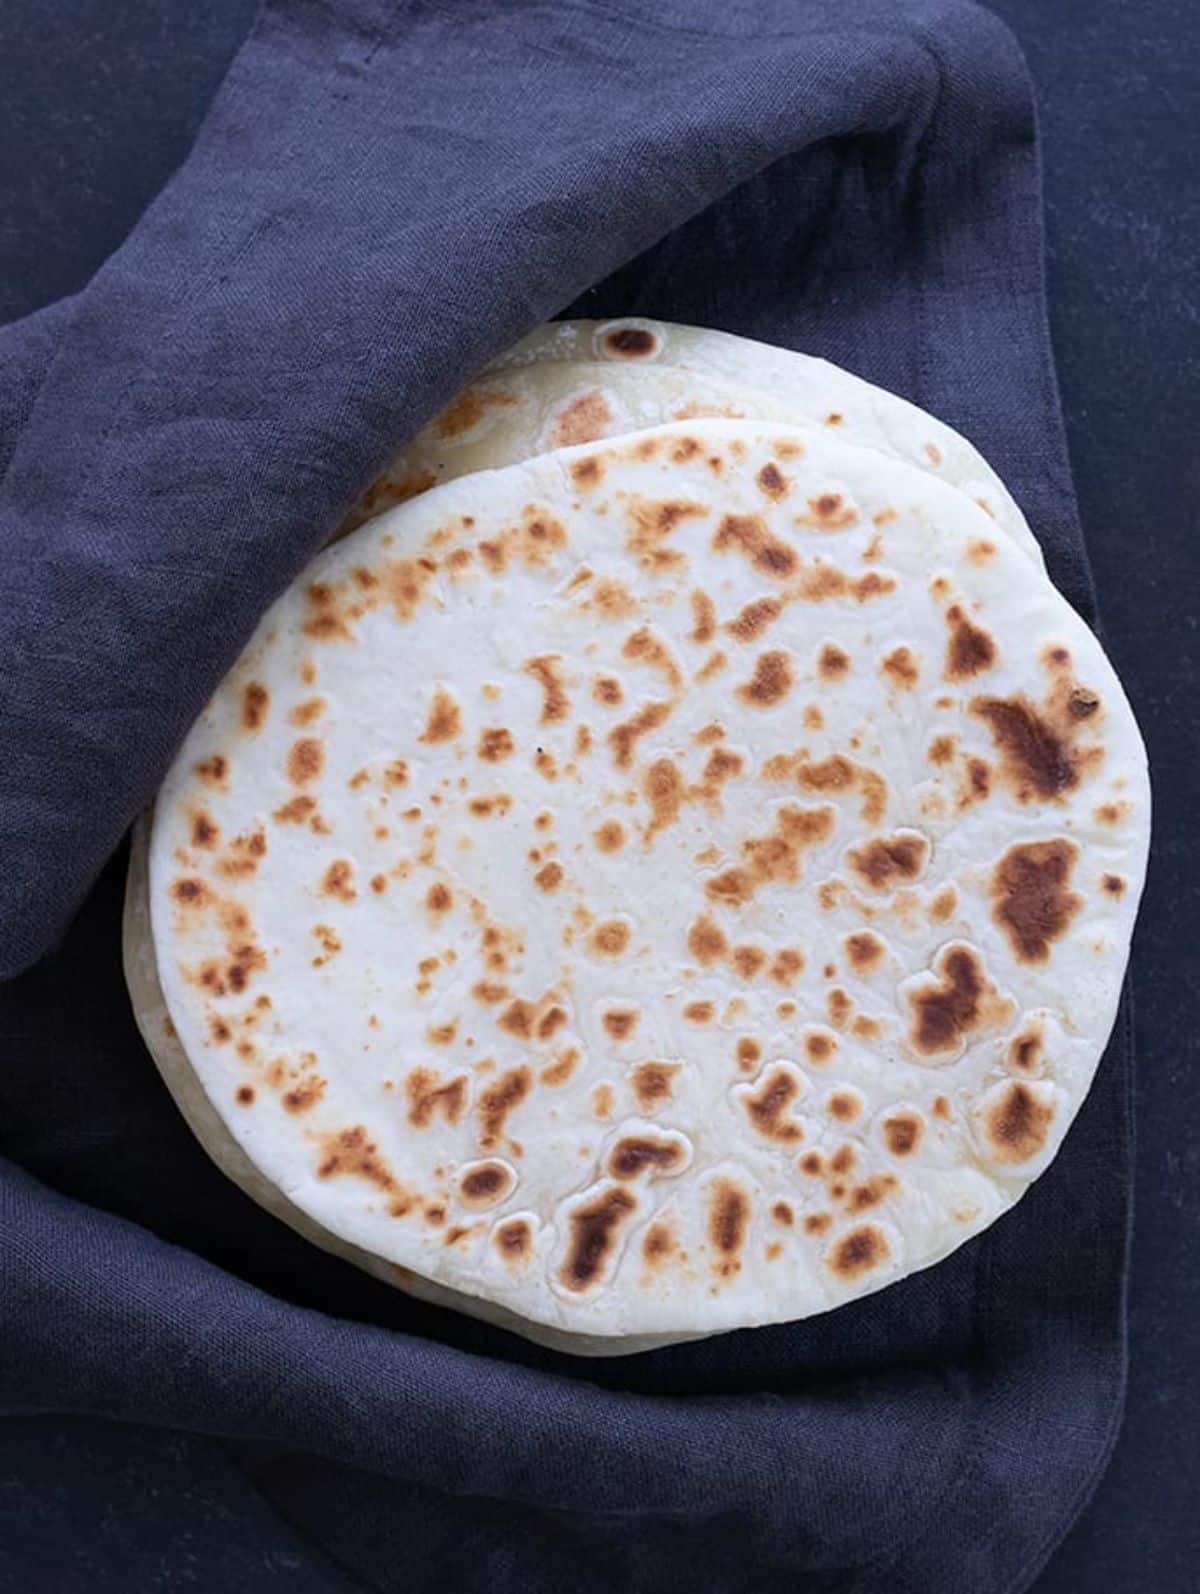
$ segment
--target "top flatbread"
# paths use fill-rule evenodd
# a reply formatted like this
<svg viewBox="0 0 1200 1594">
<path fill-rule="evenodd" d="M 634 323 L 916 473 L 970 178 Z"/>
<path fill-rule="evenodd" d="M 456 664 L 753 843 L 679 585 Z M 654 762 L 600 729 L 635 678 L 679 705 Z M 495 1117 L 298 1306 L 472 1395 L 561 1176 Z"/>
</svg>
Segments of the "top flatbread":
<svg viewBox="0 0 1200 1594">
<path fill-rule="evenodd" d="M 460 479 L 372 523 L 326 552 L 274 607 L 185 743 L 160 796 L 149 853 L 156 961 L 171 1018 L 204 1092 L 255 1169 L 307 1217 L 365 1253 L 536 1324 L 593 1337 L 688 1335 L 821 1311 L 932 1262 L 997 1217 L 1047 1164 L 1084 1095 L 1112 1023 L 1149 838 L 1149 796 L 1141 741 L 1117 681 L 1091 633 L 989 517 L 926 473 L 794 428 L 705 420 Z"/>
</svg>

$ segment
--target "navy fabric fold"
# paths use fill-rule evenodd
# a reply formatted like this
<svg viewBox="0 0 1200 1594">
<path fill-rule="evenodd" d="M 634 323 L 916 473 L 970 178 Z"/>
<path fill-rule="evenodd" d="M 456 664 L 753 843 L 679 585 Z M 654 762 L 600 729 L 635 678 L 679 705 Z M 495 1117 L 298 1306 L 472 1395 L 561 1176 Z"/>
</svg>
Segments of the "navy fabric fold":
<svg viewBox="0 0 1200 1594">
<path fill-rule="evenodd" d="M 134 1030 L 119 972 L 120 843 L 193 717 L 274 595 L 295 575 L 395 446 L 488 357 L 550 314 L 643 314 L 716 326 L 829 357 L 927 406 L 976 441 L 1012 486 L 1067 597 L 1094 620 L 1091 585 L 1069 477 L 1045 321 L 1038 166 L 1031 94 L 1019 53 L 1000 23 L 962 0 L 532 3 L 527 0 L 279 0 L 265 5 L 183 168 L 83 294 L 0 332 L 0 974 L 0 1278 L 0 1410 L 82 1412 L 220 1437 L 282 1512 L 378 1589 L 769 1590 L 972 1594 L 1025 1587 L 1087 1496 L 1120 1420 L 1129 1170 L 1129 1025 L 1123 1016 L 1093 1091 L 1054 1166 L 1012 1214 L 938 1267 L 829 1317 L 601 1363 L 575 1361 L 397 1295 L 283 1231 L 220 1177 L 183 1128 Z"/>
</svg>

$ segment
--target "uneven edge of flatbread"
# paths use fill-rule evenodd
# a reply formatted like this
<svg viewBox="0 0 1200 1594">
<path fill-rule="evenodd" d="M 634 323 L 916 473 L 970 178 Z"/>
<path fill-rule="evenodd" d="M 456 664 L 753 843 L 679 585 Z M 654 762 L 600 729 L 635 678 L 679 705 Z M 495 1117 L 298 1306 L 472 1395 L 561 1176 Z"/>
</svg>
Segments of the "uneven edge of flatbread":
<svg viewBox="0 0 1200 1594">
<path fill-rule="evenodd" d="M 122 921 L 123 968 L 135 1021 L 151 1058 L 186 1124 L 218 1170 L 261 1208 L 310 1243 L 423 1302 L 462 1313 L 552 1350 L 584 1357 L 629 1355 L 712 1336 L 722 1329 L 696 1334 L 636 1334 L 625 1336 L 594 1336 L 563 1330 L 527 1319 L 483 1298 L 464 1294 L 380 1257 L 336 1235 L 298 1208 L 258 1169 L 231 1134 L 205 1092 L 173 1030 L 158 975 L 150 923 L 148 854 L 152 809 L 140 816 L 132 831 Z"/>
</svg>

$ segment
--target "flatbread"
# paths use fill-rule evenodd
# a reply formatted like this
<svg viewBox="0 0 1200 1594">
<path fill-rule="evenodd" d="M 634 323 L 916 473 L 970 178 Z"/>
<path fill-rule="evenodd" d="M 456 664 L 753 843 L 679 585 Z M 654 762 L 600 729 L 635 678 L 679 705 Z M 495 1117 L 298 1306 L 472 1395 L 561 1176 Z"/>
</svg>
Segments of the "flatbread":
<svg viewBox="0 0 1200 1594">
<path fill-rule="evenodd" d="M 1051 1159 L 1089 1084 L 1112 1023 L 1145 863 L 1150 807 L 1143 749 L 1126 700 L 1094 637 L 1024 555 L 956 491 L 911 467 L 796 428 L 704 419 L 459 479 L 373 522 L 326 552 L 273 608 L 183 746 L 158 802 L 149 856 L 153 949 L 171 1023 L 201 1092 L 266 1186 L 385 1275 L 402 1268 L 534 1337 L 611 1350 L 824 1311 L 937 1260 L 1008 1208 Z"/>
<path fill-rule="evenodd" d="M 551 323 L 530 334 L 471 383 L 403 449 L 360 498 L 345 521 L 346 530 L 432 486 L 478 470 L 501 467 L 547 451 L 676 421 L 708 416 L 772 420 L 828 432 L 839 440 L 900 459 L 959 489 L 986 512 L 1042 567 L 1041 550 L 1013 498 L 976 449 L 956 432 L 917 407 L 824 360 L 717 331 L 642 319 L 603 322 L 569 321 Z"/>
</svg>

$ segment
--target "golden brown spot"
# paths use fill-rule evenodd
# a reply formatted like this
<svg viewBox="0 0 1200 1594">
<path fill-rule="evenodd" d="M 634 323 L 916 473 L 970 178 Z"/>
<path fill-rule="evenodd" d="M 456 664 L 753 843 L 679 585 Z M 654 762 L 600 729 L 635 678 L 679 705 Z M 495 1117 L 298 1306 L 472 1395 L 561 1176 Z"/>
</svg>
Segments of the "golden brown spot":
<svg viewBox="0 0 1200 1594">
<path fill-rule="evenodd" d="M 624 359 L 646 358 L 654 354 L 657 348 L 657 336 L 648 329 L 632 325 L 616 327 L 604 335 L 603 346 L 607 354 Z"/>
<path fill-rule="evenodd" d="M 595 1086 L 591 1094 L 591 1104 L 593 1115 L 599 1119 L 604 1120 L 611 1116 L 614 1100 L 613 1089 L 608 1083 L 602 1083 Z"/>
<path fill-rule="evenodd" d="M 853 1009 L 853 1004 L 847 992 L 838 986 L 828 992 L 826 1002 L 827 1012 L 831 1023 L 838 1029 L 844 1029 L 849 1022 Z"/>
<path fill-rule="evenodd" d="M 385 1192 L 394 1193 L 403 1201 L 403 1193 L 363 1125 L 322 1136 L 322 1158 L 317 1168 L 318 1177 L 323 1179 L 348 1175 L 366 1180 Z"/>
<path fill-rule="evenodd" d="M 821 1175 L 824 1169 L 824 1160 L 818 1152 L 810 1152 L 803 1155 L 798 1161 L 797 1165 L 802 1172 L 809 1176 L 815 1177 Z"/>
<path fill-rule="evenodd" d="M 800 1082 L 791 1070 L 782 1065 L 775 1065 L 763 1076 L 756 1091 L 739 1088 L 742 1105 L 755 1130 L 766 1139 L 782 1144 L 793 1144 L 803 1139 L 803 1128 L 789 1117 L 789 1109 L 801 1092 Z"/>
<path fill-rule="evenodd" d="M 647 627 L 641 627 L 628 637 L 622 648 L 622 657 L 628 660 L 640 662 L 657 669 L 663 674 L 671 688 L 677 690 L 681 688 L 683 683 L 682 673 L 664 642 Z"/>
<path fill-rule="evenodd" d="M 621 683 L 617 677 L 602 675 L 596 677 L 593 686 L 592 695 L 595 700 L 607 706 L 615 706 L 620 704 L 623 700 L 624 695 Z"/>
<path fill-rule="evenodd" d="M 826 426 L 836 427 L 842 424 L 844 417 L 840 412 L 830 412 L 825 419 Z"/>
<path fill-rule="evenodd" d="M 877 1039 L 882 1033 L 882 1026 L 879 1021 L 862 1014 L 855 1017 L 851 1026 L 852 1033 L 862 1039 L 867 1040 Z"/>
<path fill-rule="evenodd" d="M 349 859 L 335 859 L 328 866 L 322 878 L 319 891 L 322 896 L 334 897 L 344 902 L 354 901 L 357 894 L 353 884 L 353 866 Z"/>
<path fill-rule="evenodd" d="M 458 704 L 451 694 L 439 686 L 435 691 L 424 730 L 417 739 L 426 744 L 444 743 L 453 739 L 461 732 L 461 714 Z"/>
<path fill-rule="evenodd" d="M 842 648 L 832 643 L 827 643 L 822 648 L 818 656 L 817 666 L 818 672 L 822 679 L 829 681 L 842 679 L 851 669 L 851 658 Z"/>
<path fill-rule="evenodd" d="M 497 1226 L 492 1240 L 499 1254 L 511 1265 L 523 1264 L 532 1253 L 533 1245 L 532 1231 L 527 1220 L 516 1218 L 506 1220 Z"/>
<path fill-rule="evenodd" d="M 211 1041 L 216 1045 L 228 1044 L 233 1034 L 231 1027 L 225 1020 L 216 1015 L 210 1015 L 208 1028 Z"/>
<path fill-rule="evenodd" d="M 888 1150 L 893 1156 L 902 1157 L 910 1155 L 918 1148 L 923 1132 L 923 1125 L 919 1115 L 911 1112 L 897 1112 L 884 1119 L 881 1126 L 884 1140 Z"/>
<path fill-rule="evenodd" d="M 515 749 L 515 743 L 510 731 L 502 727 L 485 728 L 481 733 L 477 749 L 477 757 L 488 762 L 498 762 L 512 755 Z"/>
<path fill-rule="evenodd" d="M 967 547 L 967 561 L 977 566 L 988 564 L 995 556 L 997 551 L 994 543 L 986 539 L 974 538 L 969 541 Z"/>
<path fill-rule="evenodd" d="M 958 794 L 958 806 L 961 810 L 985 799 L 989 796 L 991 788 L 991 768 L 985 760 L 973 756 L 966 759 L 963 768 L 963 777 Z"/>
<path fill-rule="evenodd" d="M 919 877 L 927 864 L 930 848 L 927 838 L 917 832 L 901 830 L 890 836 L 878 837 L 847 853 L 847 861 L 851 869 L 871 888 L 878 891 L 889 890 L 896 882 L 911 882 Z"/>
<path fill-rule="evenodd" d="M 1009 1069 L 1020 1073 L 1033 1074 L 1037 1072 L 1045 1056 L 1045 1038 L 1040 1026 L 1031 1023 L 1024 1031 L 1011 1038 L 1006 1049 L 1006 1063 Z"/>
<path fill-rule="evenodd" d="M 738 1040 L 735 1050 L 735 1055 L 739 1069 L 744 1072 L 752 1072 L 762 1058 L 762 1046 L 752 1037 L 744 1036 Z"/>
<path fill-rule="evenodd" d="M 190 836 L 191 842 L 195 847 L 207 850 L 215 849 L 219 841 L 219 828 L 210 815 L 203 811 L 193 813 Z"/>
<path fill-rule="evenodd" d="M 718 1255 L 713 1267 L 720 1276 L 729 1277 L 739 1271 L 741 1265 L 739 1255 L 744 1245 L 750 1217 L 750 1203 L 747 1194 L 728 1178 L 718 1178 L 713 1181 L 710 1194 L 708 1228 L 709 1239 Z"/>
<path fill-rule="evenodd" d="M 1109 826 L 1116 825 L 1130 809 L 1130 803 L 1110 801 L 1096 807 L 1094 811 L 1094 817 L 1097 822 Z"/>
<path fill-rule="evenodd" d="M 722 741 L 726 735 L 726 730 L 724 725 L 717 720 L 706 725 L 694 734 L 694 740 L 700 745 L 710 745 Z"/>
<path fill-rule="evenodd" d="M 536 1032 L 537 1038 L 544 1041 L 550 1039 L 567 1020 L 567 1013 L 561 1006 L 552 1005 L 541 1015 L 536 1025 Z"/>
<path fill-rule="evenodd" d="M 687 638 L 700 645 L 709 643 L 715 635 L 716 627 L 716 612 L 712 599 L 702 590 L 693 590 L 690 596 L 690 601 L 693 620 L 693 627 Z"/>
<path fill-rule="evenodd" d="M 957 893 L 953 885 L 948 885 L 937 891 L 930 904 L 930 917 L 935 922 L 945 922 L 954 912 L 957 906 Z"/>
<path fill-rule="evenodd" d="M 1120 897 L 1126 889 L 1127 883 L 1122 877 L 1111 873 L 1107 873 L 1102 876 L 1101 885 L 1104 892 L 1115 897 Z"/>
<path fill-rule="evenodd" d="M 754 568 L 776 579 L 786 578 L 796 568 L 797 558 L 794 550 L 771 534 L 761 516 L 753 515 L 725 515 L 711 541 L 716 551 L 738 550 L 747 558 Z"/>
<path fill-rule="evenodd" d="M 924 446 L 924 451 L 927 457 L 933 465 L 938 466 L 942 463 L 943 456 L 941 451 L 933 442 L 927 442 Z"/>
<path fill-rule="evenodd" d="M 687 942 L 688 951 L 700 965 L 706 967 L 721 961 L 725 957 L 728 945 L 725 935 L 715 920 L 710 915 L 703 915 L 692 923 L 688 933 Z"/>
<path fill-rule="evenodd" d="M 566 1082 L 572 1075 L 580 1059 L 580 1050 L 575 1047 L 568 1047 L 555 1057 L 553 1061 L 541 1070 L 539 1077 L 542 1082 L 551 1086 L 557 1086 Z"/>
<path fill-rule="evenodd" d="M 603 393 L 596 388 L 574 396 L 559 410 L 546 442 L 546 447 L 550 449 L 583 444 L 603 438 L 616 419 Z"/>
<path fill-rule="evenodd" d="M 533 877 L 535 885 L 544 892 L 550 892 L 556 890 L 566 876 L 562 867 L 556 862 L 551 861 L 538 870 Z"/>
<path fill-rule="evenodd" d="M 989 1153 L 995 1161 L 1007 1164 L 1019 1164 L 1029 1160 L 1044 1150 L 1054 1112 L 1053 1103 L 1040 1100 L 1035 1088 L 1018 1079 L 1004 1087 L 999 1097 L 988 1106 L 983 1116 L 983 1132 Z"/>
<path fill-rule="evenodd" d="M 617 619 L 637 613 L 639 605 L 625 586 L 615 579 L 605 579 L 596 583 L 593 589 L 591 598 L 584 607 L 595 609 L 608 618 Z"/>
<path fill-rule="evenodd" d="M 653 762 L 647 769 L 643 782 L 643 792 L 651 811 L 651 823 L 647 832 L 648 836 L 674 823 L 678 817 L 686 792 L 682 775 L 675 764 L 668 758 L 662 758 Z"/>
<path fill-rule="evenodd" d="M 642 1255 L 648 1265 L 655 1266 L 660 1264 L 675 1250 L 675 1241 L 671 1231 L 665 1223 L 657 1222 L 648 1227 L 642 1243 Z"/>
<path fill-rule="evenodd" d="M 426 1030 L 426 1037 L 433 1045 L 448 1045 L 453 1042 L 457 1034 L 457 1021 L 452 1020 L 446 1023 L 428 1026 Z"/>
<path fill-rule="evenodd" d="M 1017 958 L 1024 963 L 1042 964 L 1049 960 L 1052 943 L 1061 937 L 1083 905 L 1082 897 L 1068 888 L 1078 854 L 1077 844 L 1065 838 L 1056 839 L 1012 846 L 993 869 L 991 887 L 993 917 L 1005 932 Z"/>
<path fill-rule="evenodd" d="M 434 437 L 443 441 L 455 438 L 477 426 L 490 409 L 520 403 L 516 396 L 499 389 L 491 389 L 479 386 L 469 386 L 461 391 L 431 424 Z"/>
<path fill-rule="evenodd" d="M 450 910 L 453 905 L 453 895 L 449 887 L 441 882 L 436 882 L 428 888 L 424 904 L 431 913 L 442 914 Z"/>
<path fill-rule="evenodd" d="M 872 1270 L 886 1260 L 890 1254 L 885 1234 L 876 1225 L 864 1225 L 852 1230 L 835 1243 L 826 1257 L 827 1265 L 833 1273 L 843 1280 L 854 1279 Z"/>
<path fill-rule="evenodd" d="M 505 815 L 511 807 L 512 799 L 509 795 L 501 793 L 475 796 L 468 799 L 467 807 L 470 814 L 475 817 L 485 818 Z"/>
<path fill-rule="evenodd" d="M 961 605 L 955 603 L 947 610 L 946 619 L 950 630 L 943 670 L 943 678 L 947 680 L 969 679 L 992 667 L 996 661 L 997 651 L 994 640 L 989 633 L 971 623 Z"/>
<path fill-rule="evenodd" d="M 312 966 L 321 967 L 344 948 L 340 937 L 332 926 L 324 924 L 318 924 L 313 927 L 312 933 L 316 938 L 321 949 L 320 954 L 312 958 Z"/>
<path fill-rule="evenodd" d="M 591 750 L 593 743 L 593 735 L 589 725 L 580 723 L 576 726 L 574 741 L 574 751 L 577 757 L 585 756 Z"/>
<path fill-rule="evenodd" d="M 753 677 L 735 690 L 738 698 L 749 706 L 764 707 L 775 705 L 790 692 L 794 680 L 789 653 L 783 651 L 768 651 L 757 658 Z"/>
<path fill-rule="evenodd" d="M 589 939 L 590 948 L 597 955 L 611 957 L 620 956 L 628 949 L 631 933 L 629 925 L 624 920 L 614 919 L 599 924 L 594 928 Z"/>
<path fill-rule="evenodd" d="M 852 967 L 859 972 L 868 972 L 878 966 L 885 954 L 885 947 L 878 937 L 869 931 L 862 931 L 847 936 L 844 941 L 847 957 Z"/>
<path fill-rule="evenodd" d="M 592 835 L 599 852 L 612 853 L 620 849 L 626 839 L 624 828 L 618 821 L 609 820 L 602 823 Z"/>
<path fill-rule="evenodd" d="M 677 1139 L 658 1138 L 643 1134 L 623 1138 L 615 1144 L 608 1155 L 607 1170 L 612 1177 L 625 1181 L 640 1177 L 644 1173 L 668 1175 L 680 1172 L 688 1159 L 687 1147 Z"/>
<path fill-rule="evenodd" d="M 259 730 L 265 721 L 270 699 L 267 688 L 258 682 L 250 682 L 244 689 L 242 697 L 242 723 L 244 728 L 252 733 Z"/>
<path fill-rule="evenodd" d="M 790 1204 L 784 1201 L 776 1201 L 771 1207 L 771 1214 L 775 1221 L 784 1226 L 791 1226 L 794 1222 L 794 1211 Z"/>
<path fill-rule="evenodd" d="M 756 480 L 763 493 L 774 501 L 779 501 L 788 491 L 788 483 L 774 461 L 769 461 L 757 473 Z"/>
<path fill-rule="evenodd" d="M 322 771 L 325 759 L 324 746 L 320 740 L 312 738 L 302 738 L 294 743 L 287 756 L 286 769 L 289 779 L 296 785 L 306 785 L 318 778 Z"/>
<path fill-rule="evenodd" d="M 859 518 L 854 506 L 845 502 L 841 494 L 833 492 L 826 492 L 808 500 L 808 515 L 796 516 L 797 523 L 823 531 L 830 531 L 843 529 L 855 524 Z"/>
<path fill-rule="evenodd" d="M 612 1186 L 571 1210 L 568 1218 L 569 1234 L 567 1253 L 558 1276 L 565 1287 L 575 1293 L 582 1293 L 601 1279 L 613 1258 L 620 1228 L 638 1208 L 633 1194 L 622 1186 Z"/>
<path fill-rule="evenodd" d="M 935 1058 L 958 1052 L 973 1033 L 1002 1020 L 1011 1010 L 1011 1004 L 1003 1001 L 986 977 L 979 953 L 965 942 L 951 942 L 936 957 L 932 972 L 911 983 L 906 994 L 912 1020 L 908 1043 L 918 1055 Z"/>
<path fill-rule="evenodd" d="M 943 1120 L 949 1120 L 951 1116 L 951 1106 L 948 1098 L 942 1095 L 934 1098 L 932 1109 L 935 1116 Z"/>
<path fill-rule="evenodd" d="M 585 488 L 597 485 L 604 475 L 604 468 L 600 459 L 594 456 L 590 456 L 583 459 L 572 462 L 568 470 L 575 484 Z"/>
<path fill-rule="evenodd" d="M 698 682 L 703 682 L 713 677 L 728 665 L 728 657 L 722 650 L 715 650 L 705 661 L 694 678 Z"/>
<path fill-rule="evenodd" d="M 308 1111 L 322 1099 L 326 1086 L 326 1081 L 318 1077 L 309 1077 L 294 1085 L 282 1095 L 282 1103 L 286 1111 L 294 1115 L 302 1114 Z"/>
<path fill-rule="evenodd" d="M 831 808 L 804 809 L 785 805 L 775 815 L 775 830 L 764 836 L 745 840 L 741 848 L 746 865 L 729 869 L 708 879 L 705 888 L 711 898 L 740 906 L 751 900 L 760 886 L 769 881 L 797 882 L 800 877 L 800 861 L 803 850 L 826 839 L 832 833 L 835 816 Z"/>
<path fill-rule="evenodd" d="M 893 649 L 881 659 L 880 669 L 895 685 L 906 690 L 912 689 L 919 681 L 919 665 L 913 650 L 902 645 Z"/>
<path fill-rule="evenodd" d="M 955 754 L 957 744 L 955 736 L 949 735 L 939 735 L 933 739 L 928 748 L 926 754 L 927 761 L 936 766 L 944 765 L 952 761 Z"/>
<path fill-rule="evenodd" d="M 898 1184 L 893 1174 L 875 1174 L 852 1190 L 849 1199 L 849 1207 L 852 1213 L 858 1214 L 879 1205 Z"/>
<path fill-rule="evenodd" d="M 786 988 L 791 986 L 804 967 L 805 962 L 803 954 L 797 948 L 780 948 L 772 960 L 768 971 L 769 979 Z"/>
<path fill-rule="evenodd" d="M 632 1034 L 638 1023 L 639 1015 L 637 1011 L 632 1009 L 611 1009 L 603 1014 L 602 1023 L 605 1030 L 614 1041 L 620 1042 L 625 1040 Z"/>
<path fill-rule="evenodd" d="M 783 612 L 783 603 L 777 598 L 765 597 L 747 603 L 731 621 L 725 623 L 723 629 L 741 643 L 754 642 Z"/>
<path fill-rule="evenodd" d="M 816 1213 L 807 1215 L 804 1220 L 804 1228 L 806 1233 L 815 1235 L 825 1232 L 832 1226 L 832 1215 L 828 1213 Z"/>
<path fill-rule="evenodd" d="M 636 1099 L 643 1110 L 651 1110 L 658 1105 L 673 1098 L 674 1079 L 681 1065 L 658 1061 L 647 1061 L 636 1066 L 631 1072 L 630 1081 Z"/>
<path fill-rule="evenodd" d="M 735 972 L 742 978 L 748 980 L 752 979 L 761 971 L 767 960 L 767 952 L 756 946 L 747 944 L 734 947 L 730 955 L 730 961 Z"/>
<path fill-rule="evenodd" d="M 333 586 L 325 582 L 315 582 L 308 585 L 305 595 L 307 612 L 303 628 L 304 634 L 319 640 L 348 639 L 352 634 L 337 606 L 337 594 Z"/>
<path fill-rule="evenodd" d="M 614 761 L 619 769 L 627 769 L 631 766 L 637 741 L 644 735 L 660 727 L 670 715 L 671 705 L 664 702 L 652 702 L 647 704 L 630 719 L 619 724 L 610 731 L 608 740 L 613 752 Z"/>
<path fill-rule="evenodd" d="M 475 1209 L 488 1207 L 496 1204 L 510 1194 L 516 1183 L 515 1175 L 505 1163 L 493 1161 L 474 1163 L 462 1171 L 458 1181 L 458 1191 L 463 1204 Z"/>
<path fill-rule="evenodd" d="M 630 530 L 625 545 L 645 569 L 661 569 L 680 564 L 684 555 L 663 545 L 684 519 L 707 516 L 705 505 L 685 500 L 658 502 L 635 498 L 630 500 L 629 513 Z"/>
<path fill-rule="evenodd" d="M 682 1010 L 682 1017 L 689 1022 L 701 1025 L 709 1024 L 715 1016 L 715 1004 L 710 1001 L 694 1001 L 685 1005 Z"/>
<path fill-rule="evenodd" d="M 505 1129 L 508 1116 L 528 1095 L 532 1087 L 532 1076 L 529 1067 L 523 1064 L 502 1074 L 481 1092 L 476 1109 L 479 1121 L 479 1142 L 486 1150 L 497 1143 Z"/>
</svg>

